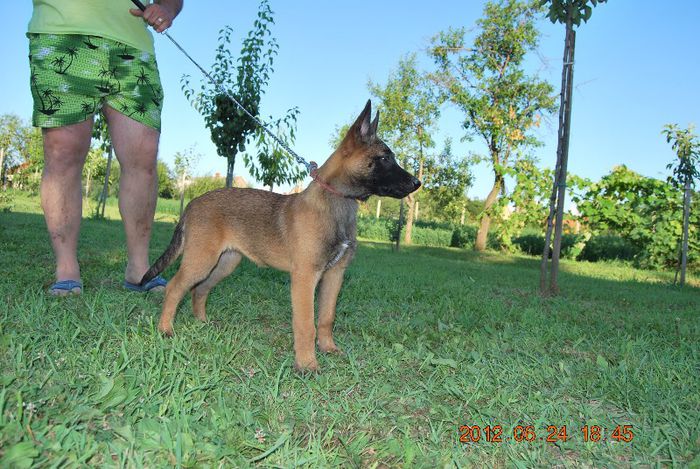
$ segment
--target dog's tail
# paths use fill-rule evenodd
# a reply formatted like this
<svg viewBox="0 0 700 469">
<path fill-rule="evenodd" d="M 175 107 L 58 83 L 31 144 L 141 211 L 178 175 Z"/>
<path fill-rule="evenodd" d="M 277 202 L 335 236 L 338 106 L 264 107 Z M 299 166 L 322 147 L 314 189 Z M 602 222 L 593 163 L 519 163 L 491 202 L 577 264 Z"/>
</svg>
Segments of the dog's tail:
<svg viewBox="0 0 700 469">
<path fill-rule="evenodd" d="M 169 245 L 164 252 L 155 262 L 144 275 L 140 281 L 140 285 L 143 286 L 149 281 L 161 273 L 181 254 L 183 249 L 184 227 L 184 217 L 182 217 L 175 229 L 173 236 Z"/>
</svg>

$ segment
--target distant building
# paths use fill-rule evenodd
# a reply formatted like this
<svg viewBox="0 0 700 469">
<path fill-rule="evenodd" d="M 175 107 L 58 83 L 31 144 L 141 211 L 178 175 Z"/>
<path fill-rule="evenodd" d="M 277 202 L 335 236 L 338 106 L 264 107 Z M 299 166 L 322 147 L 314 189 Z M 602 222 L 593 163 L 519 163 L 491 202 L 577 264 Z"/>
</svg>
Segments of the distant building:
<svg viewBox="0 0 700 469">
<path fill-rule="evenodd" d="M 242 188 L 246 188 L 250 187 L 246 180 L 243 177 L 239 176 L 234 176 L 233 183 L 233 187 Z"/>
</svg>

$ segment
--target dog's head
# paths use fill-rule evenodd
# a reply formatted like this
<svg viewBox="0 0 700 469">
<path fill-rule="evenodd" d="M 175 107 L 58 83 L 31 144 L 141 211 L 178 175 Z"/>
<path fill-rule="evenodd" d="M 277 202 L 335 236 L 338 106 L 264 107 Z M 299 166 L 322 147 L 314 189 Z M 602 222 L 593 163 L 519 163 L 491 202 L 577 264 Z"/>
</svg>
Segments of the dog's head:
<svg viewBox="0 0 700 469">
<path fill-rule="evenodd" d="M 338 161 L 339 167 L 335 174 L 343 179 L 342 184 L 346 192 L 359 199 L 366 200 L 370 195 L 389 196 L 396 198 L 403 198 L 420 187 L 421 182 L 398 165 L 394 154 L 388 146 L 377 136 L 379 114 L 371 121 L 371 103 L 369 99 L 364 109 L 349 129 L 334 155 L 334 159 Z"/>
</svg>

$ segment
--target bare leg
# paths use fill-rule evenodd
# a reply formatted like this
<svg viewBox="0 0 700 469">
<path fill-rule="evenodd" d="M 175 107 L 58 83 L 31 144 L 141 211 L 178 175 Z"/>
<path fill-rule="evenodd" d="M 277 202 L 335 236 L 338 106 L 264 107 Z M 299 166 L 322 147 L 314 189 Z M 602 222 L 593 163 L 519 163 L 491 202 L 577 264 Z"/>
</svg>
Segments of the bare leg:
<svg viewBox="0 0 700 469">
<path fill-rule="evenodd" d="M 156 165 L 159 136 L 159 132 L 124 115 L 107 106 L 102 108 L 108 123 L 112 141 L 121 169 L 119 193 L 119 209 L 123 220 L 126 236 L 128 261 L 124 278 L 130 283 L 138 283 L 149 267 L 148 250 L 157 198 L 157 169 Z"/>
<path fill-rule="evenodd" d="M 315 340 L 316 332 L 314 324 L 314 297 L 315 289 L 321 274 L 310 269 L 300 269 L 292 272 L 291 277 L 291 290 L 293 314 L 292 323 L 294 338 L 295 362 L 295 369 L 302 371 L 318 371 L 318 366 L 315 350 Z"/>
<path fill-rule="evenodd" d="M 345 265 L 337 265 L 323 275 L 319 289 L 318 340 L 319 349 L 324 352 L 338 352 L 340 351 L 334 342 L 332 332 L 335 316 L 337 299 L 343 280 Z"/>
<path fill-rule="evenodd" d="M 211 289 L 234 270 L 242 259 L 241 253 L 232 251 L 228 251 L 221 254 L 217 265 L 210 274 L 208 278 L 192 289 L 192 296 L 193 312 L 196 318 L 202 321 L 206 321 L 206 300 Z"/>
<path fill-rule="evenodd" d="M 93 121 L 91 117 L 87 121 L 63 127 L 43 129 L 45 164 L 42 176 L 41 189 L 41 201 L 47 227 L 56 259 L 56 280 L 80 280 L 80 270 L 77 258 L 77 248 L 82 212 L 81 173 L 90 144 Z"/>
</svg>

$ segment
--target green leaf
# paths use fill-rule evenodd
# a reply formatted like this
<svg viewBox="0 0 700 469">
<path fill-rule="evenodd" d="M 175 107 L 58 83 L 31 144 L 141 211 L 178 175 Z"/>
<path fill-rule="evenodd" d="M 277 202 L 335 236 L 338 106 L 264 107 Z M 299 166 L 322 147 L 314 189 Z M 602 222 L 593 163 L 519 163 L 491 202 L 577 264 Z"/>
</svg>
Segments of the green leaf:
<svg viewBox="0 0 700 469">
<path fill-rule="evenodd" d="M 0 467 L 15 468 L 23 469 L 32 467 L 33 460 L 39 455 L 39 450 L 35 448 L 33 442 L 25 441 L 16 444 L 7 449 L 2 459 L 0 459 Z"/>
<path fill-rule="evenodd" d="M 609 365 L 606 359 L 601 355 L 597 355 L 596 362 L 597 366 L 602 369 L 608 369 L 609 367 Z"/>
<path fill-rule="evenodd" d="M 102 385 L 100 390 L 97 394 L 94 399 L 95 404 L 103 409 L 108 409 L 116 406 L 122 403 L 127 399 L 128 395 L 124 385 L 124 379 L 119 376 L 116 380 L 108 377 L 101 376 Z"/>
</svg>

